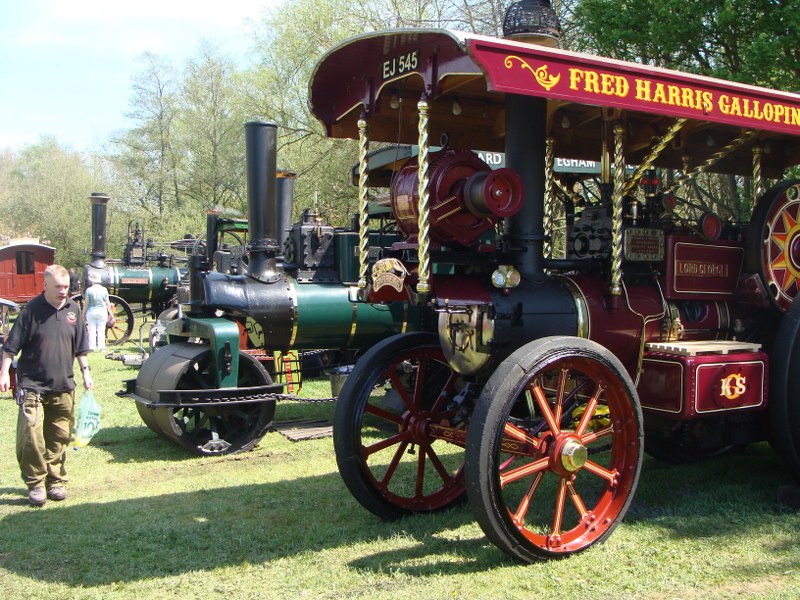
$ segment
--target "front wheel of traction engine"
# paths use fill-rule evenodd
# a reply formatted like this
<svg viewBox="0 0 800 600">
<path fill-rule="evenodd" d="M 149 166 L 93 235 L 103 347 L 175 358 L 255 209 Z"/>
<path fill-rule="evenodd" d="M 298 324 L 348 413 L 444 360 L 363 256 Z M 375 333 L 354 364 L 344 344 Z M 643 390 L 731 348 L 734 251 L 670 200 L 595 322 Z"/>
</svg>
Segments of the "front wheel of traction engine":
<svg viewBox="0 0 800 600">
<path fill-rule="evenodd" d="M 591 341 L 570 337 L 547 337 L 525 345 L 503 361 L 487 382 L 476 405 L 468 432 L 465 468 L 468 500 L 486 536 L 506 553 L 523 562 L 569 556 L 606 539 L 624 517 L 637 486 L 643 455 L 643 430 L 641 410 L 633 383 L 621 363 L 606 349 Z"/>
<path fill-rule="evenodd" d="M 373 347 L 361 357 L 345 382 L 337 401 L 334 422 L 334 445 L 339 471 L 350 492 L 367 509 L 383 519 L 392 520 L 407 514 L 431 512 L 446 508 L 464 497 L 463 461 L 464 417 L 454 399 L 461 389 L 461 380 L 447 363 L 435 334 L 409 333 L 391 337 Z"/>
<path fill-rule="evenodd" d="M 152 430 L 197 455 L 221 455 L 251 450 L 262 438 L 275 415 L 275 400 L 219 405 L 198 404 L 178 407 L 158 405 L 158 390 L 193 390 L 214 389 L 214 378 L 211 369 L 211 351 L 208 346 L 189 343 L 176 343 L 160 348 L 144 363 L 137 378 L 137 394 L 155 401 L 151 408 L 137 401 L 137 408 L 145 424 Z M 240 353 L 237 387 L 252 387 L 272 384 L 272 380 L 261 364 L 248 354 Z"/>
</svg>

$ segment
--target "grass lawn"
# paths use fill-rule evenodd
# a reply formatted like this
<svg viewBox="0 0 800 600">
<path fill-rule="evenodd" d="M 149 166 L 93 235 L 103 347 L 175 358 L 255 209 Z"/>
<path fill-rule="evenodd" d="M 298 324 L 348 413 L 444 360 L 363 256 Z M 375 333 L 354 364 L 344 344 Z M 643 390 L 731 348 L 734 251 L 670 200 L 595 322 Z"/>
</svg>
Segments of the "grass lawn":
<svg viewBox="0 0 800 600">
<path fill-rule="evenodd" d="M 0 598 L 368 598 L 372 599 L 537 598 L 800 598 L 800 514 L 784 508 L 776 500 L 777 489 L 793 481 L 768 444 L 753 445 L 739 453 L 694 465 L 674 466 L 646 458 L 637 494 L 624 522 L 606 543 L 565 560 L 529 565 L 516 564 L 486 540 L 466 505 L 435 515 L 385 523 L 368 513 L 349 495 L 337 472 L 331 438 L 293 442 L 276 432 L 270 432 L 252 452 L 215 458 L 194 457 L 156 435 L 141 423 L 133 401 L 115 396 L 123 380 L 136 377 L 136 370 L 93 353 L 90 358 L 102 411 L 102 428 L 88 447 L 69 451 L 70 499 L 33 510 L 27 504 L 14 453 L 16 407 L 9 393 L 0 397 Z M 333 405 L 280 402 L 276 420 L 303 417 L 332 418 Z M 321 397 L 331 394 L 326 380 L 307 382 L 304 394 Z"/>
</svg>

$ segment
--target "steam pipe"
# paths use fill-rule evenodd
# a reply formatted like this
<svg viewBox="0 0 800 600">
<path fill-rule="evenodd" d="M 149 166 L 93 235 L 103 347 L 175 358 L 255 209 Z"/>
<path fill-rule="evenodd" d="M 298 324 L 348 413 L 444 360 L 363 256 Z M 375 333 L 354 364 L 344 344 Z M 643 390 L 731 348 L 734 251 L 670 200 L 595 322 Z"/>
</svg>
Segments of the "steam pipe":
<svg viewBox="0 0 800 600">
<path fill-rule="evenodd" d="M 89 198 L 91 203 L 92 247 L 91 258 L 90 265 L 101 270 L 106 267 L 105 263 L 107 243 L 107 205 L 110 197 L 107 194 L 99 192 L 92 192 Z"/>
<path fill-rule="evenodd" d="M 279 245 L 286 239 L 287 233 L 290 229 L 292 224 L 292 218 L 294 187 L 296 175 L 294 172 L 283 170 L 277 171 L 277 205 L 276 209 L 277 241 Z"/>
<path fill-rule="evenodd" d="M 276 281 L 280 276 L 276 269 L 276 257 L 278 249 L 276 228 L 277 202 L 276 166 L 277 160 L 277 124 L 257 121 L 245 123 L 246 171 L 248 204 L 249 252 L 248 276 L 266 282 Z"/>
</svg>

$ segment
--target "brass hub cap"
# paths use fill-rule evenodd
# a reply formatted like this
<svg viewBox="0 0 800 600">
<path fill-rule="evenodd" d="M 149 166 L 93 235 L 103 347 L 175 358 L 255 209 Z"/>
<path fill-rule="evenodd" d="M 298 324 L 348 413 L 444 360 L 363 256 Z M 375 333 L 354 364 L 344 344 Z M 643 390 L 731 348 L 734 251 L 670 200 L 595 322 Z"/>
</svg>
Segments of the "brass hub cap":
<svg viewBox="0 0 800 600">
<path fill-rule="evenodd" d="M 571 438 L 563 446 L 560 453 L 561 464 L 565 470 L 572 473 L 577 471 L 583 467 L 587 460 L 588 454 L 586 447 L 577 440 Z"/>
</svg>

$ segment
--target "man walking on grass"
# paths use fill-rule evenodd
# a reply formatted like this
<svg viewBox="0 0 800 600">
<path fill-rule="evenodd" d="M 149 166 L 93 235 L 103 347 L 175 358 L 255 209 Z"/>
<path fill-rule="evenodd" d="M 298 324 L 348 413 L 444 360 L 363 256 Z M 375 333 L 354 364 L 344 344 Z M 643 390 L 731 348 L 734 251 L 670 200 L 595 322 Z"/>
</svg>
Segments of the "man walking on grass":
<svg viewBox="0 0 800 600">
<path fill-rule="evenodd" d="M 28 487 L 28 501 L 35 506 L 43 506 L 48 498 L 55 501 L 66 499 L 66 457 L 74 416 L 74 363 L 76 356 L 81 369 L 84 388 L 91 390 L 94 386 L 88 363 L 88 341 L 80 307 L 69 298 L 69 272 L 61 265 L 51 265 L 44 272 L 44 292 L 30 301 L 19 315 L 3 347 L 2 364 L 0 368 L 0 393 L 10 389 L 9 371 L 14 356 L 21 352 L 16 370 L 17 380 L 17 402 L 19 406 L 16 447 L 22 477 Z"/>
</svg>

